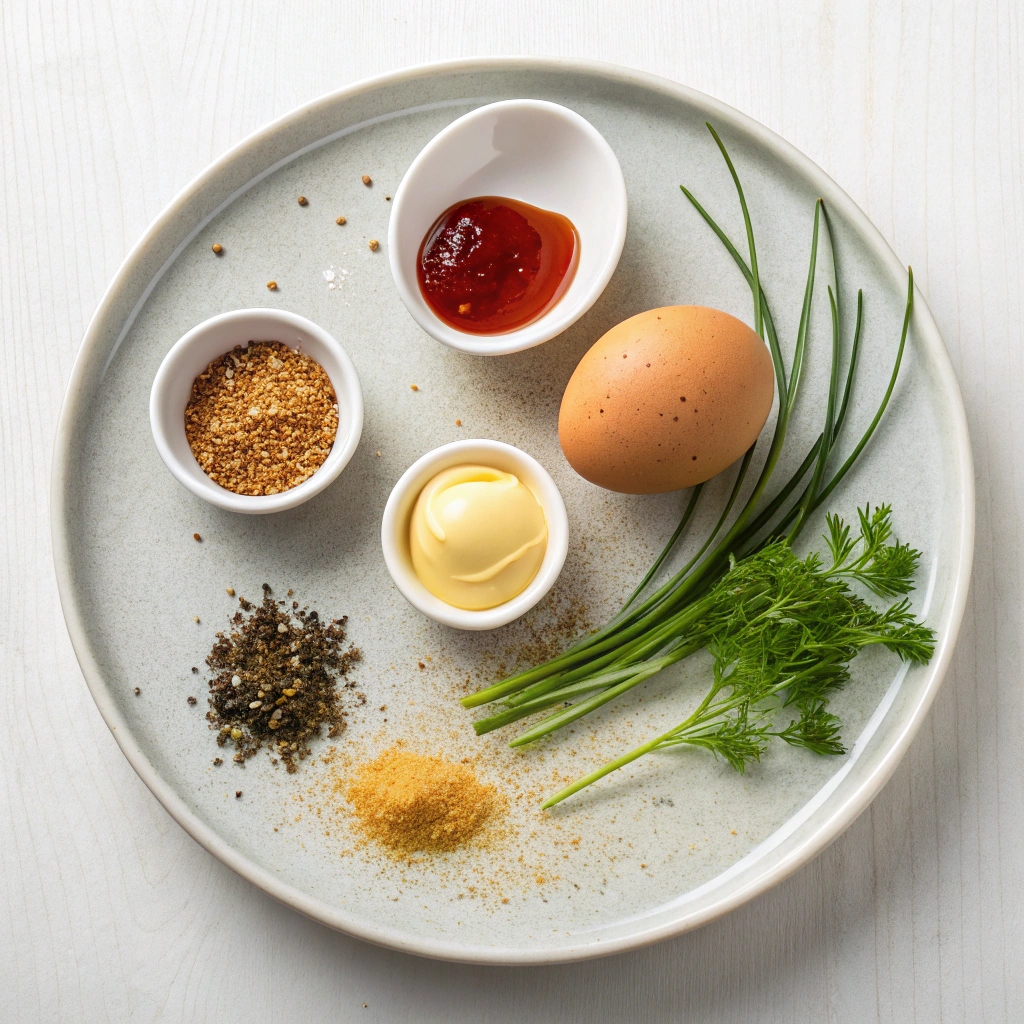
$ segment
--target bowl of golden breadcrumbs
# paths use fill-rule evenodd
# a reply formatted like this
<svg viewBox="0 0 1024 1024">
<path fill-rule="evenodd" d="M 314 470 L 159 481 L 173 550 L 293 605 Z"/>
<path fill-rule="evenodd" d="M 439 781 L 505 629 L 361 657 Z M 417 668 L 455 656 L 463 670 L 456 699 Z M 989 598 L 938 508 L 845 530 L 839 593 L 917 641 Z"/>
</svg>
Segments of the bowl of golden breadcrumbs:
<svg viewBox="0 0 1024 1024">
<path fill-rule="evenodd" d="M 161 362 L 149 398 L 151 427 L 158 451 L 175 478 L 197 496 L 227 510 L 252 514 L 270 513 L 293 508 L 320 492 L 337 478 L 354 454 L 362 431 L 363 401 L 356 369 L 340 343 L 316 324 L 296 314 L 276 309 L 249 309 L 224 313 L 199 324 L 177 341 Z"/>
</svg>

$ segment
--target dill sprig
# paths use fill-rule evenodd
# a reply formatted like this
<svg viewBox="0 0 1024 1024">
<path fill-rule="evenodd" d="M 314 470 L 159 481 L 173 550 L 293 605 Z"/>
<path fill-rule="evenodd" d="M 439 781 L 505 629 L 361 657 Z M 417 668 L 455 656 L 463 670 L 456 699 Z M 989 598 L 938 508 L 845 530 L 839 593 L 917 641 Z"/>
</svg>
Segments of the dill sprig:
<svg viewBox="0 0 1024 1024">
<path fill-rule="evenodd" d="M 816 554 L 798 558 L 791 548 L 812 515 L 843 480 L 869 442 L 892 396 L 904 353 L 913 306 L 913 272 L 909 271 L 903 327 L 889 382 L 871 423 L 839 467 L 830 473 L 853 391 L 863 328 L 863 293 L 858 290 L 856 320 L 843 378 L 839 268 L 829 217 L 822 199 L 815 202 L 809 265 L 791 363 L 787 371 L 768 299 L 760 281 L 753 229 L 740 178 L 718 133 L 707 125 L 735 184 L 744 223 L 748 254 L 746 259 L 690 191 L 681 185 L 682 192 L 723 244 L 752 289 L 755 328 L 771 352 L 778 395 L 778 412 L 765 460 L 738 512 L 730 519 L 752 464 L 756 442 L 741 460 L 725 509 L 695 555 L 679 570 L 651 591 L 659 571 L 685 534 L 705 489 L 693 487 L 678 527 L 641 583 L 611 621 L 554 658 L 461 699 L 468 709 L 500 700 L 502 709 L 473 725 L 479 735 L 553 708 L 559 708 L 511 741 L 514 747 L 533 742 L 594 711 L 668 667 L 705 648 L 714 656 L 713 684 L 696 710 L 674 729 L 606 765 L 546 801 L 546 808 L 652 750 L 682 745 L 707 748 L 740 771 L 759 758 L 772 737 L 823 754 L 843 753 L 838 719 L 827 710 L 830 695 L 849 679 L 848 664 L 863 647 L 881 643 L 907 661 L 928 661 L 933 648 L 934 634 L 915 620 L 906 599 L 920 554 L 905 544 L 892 543 L 891 510 L 886 505 L 860 512 L 857 536 L 838 517 L 826 516 L 831 564 L 826 570 Z M 782 454 L 804 374 L 822 221 L 830 248 L 833 281 L 828 290 L 831 319 L 831 370 L 822 430 L 793 475 L 768 499 L 769 486 Z M 884 611 L 877 611 L 850 589 L 853 582 L 884 598 L 903 598 Z M 776 729 L 776 716 L 789 708 L 791 721 Z"/>
<path fill-rule="evenodd" d="M 833 559 L 827 568 L 815 552 L 799 559 L 786 538 L 776 540 L 733 565 L 709 593 L 703 615 L 674 640 L 683 650 L 707 649 L 713 657 L 713 683 L 697 708 L 679 725 L 574 783 L 545 802 L 547 808 L 648 752 L 685 744 L 708 749 L 742 773 L 749 763 L 758 761 L 773 736 L 821 754 L 843 754 L 839 719 L 828 711 L 830 697 L 849 680 L 849 663 L 864 648 L 881 644 L 907 662 L 926 663 L 934 651 L 934 633 L 915 620 L 906 597 L 921 554 L 904 544 L 886 542 L 891 533 L 891 509 L 883 507 L 860 511 L 860 535 L 853 539 L 844 521 L 829 514 L 827 542 Z M 904 598 L 884 610 L 876 610 L 850 588 L 854 580 L 878 595 Z M 564 724 L 552 716 L 515 740 L 514 745 L 540 738 Z M 631 666 L 638 676 L 644 673 L 644 661 Z M 790 721 L 776 729 L 777 719 L 789 713 Z"/>
</svg>

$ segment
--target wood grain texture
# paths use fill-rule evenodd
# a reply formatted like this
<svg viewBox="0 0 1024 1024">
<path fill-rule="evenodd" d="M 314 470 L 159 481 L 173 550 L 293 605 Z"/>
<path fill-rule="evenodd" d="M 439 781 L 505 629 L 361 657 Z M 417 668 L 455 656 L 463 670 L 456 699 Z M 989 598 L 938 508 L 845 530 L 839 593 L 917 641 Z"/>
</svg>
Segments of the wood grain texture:
<svg viewBox="0 0 1024 1024">
<path fill-rule="evenodd" d="M 1024 738 L 1024 603 L 1022 597 L 1024 386 L 1024 11 L 1016 0 L 688 0 L 277 0 L 222 2 L 99 0 L 0 3 L 0 344 L 0 461 L 4 509 L 0 532 L 0 678 L 8 725 L 1 749 L 0 1018 L 23 1021 L 506 1021 L 897 1022 L 1024 1021 Z M 817 861 L 753 904 L 691 935 L 613 960 L 551 969 L 500 970 L 443 965 L 382 951 L 331 932 L 275 904 L 207 855 L 172 822 L 132 772 L 92 705 L 65 632 L 54 585 L 47 510 L 51 445 L 62 395 L 87 320 L 127 250 L 176 191 L 233 142 L 304 101 L 371 74 L 437 58 L 493 53 L 569 55 L 621 62 L 702 88 L 764 122 L 822 164 L 860 203 L 916 275 L 945 337 L 964 391 L 976 457 L 979 520 L 973 589 L 952 672 L 911 752 L 870 810 Z"/>
</svg>

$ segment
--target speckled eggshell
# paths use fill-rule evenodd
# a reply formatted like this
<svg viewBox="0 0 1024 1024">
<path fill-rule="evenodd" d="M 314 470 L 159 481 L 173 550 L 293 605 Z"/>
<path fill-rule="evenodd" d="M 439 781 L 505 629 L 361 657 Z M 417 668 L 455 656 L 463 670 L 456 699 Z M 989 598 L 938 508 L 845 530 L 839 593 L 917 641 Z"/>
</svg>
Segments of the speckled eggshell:
<svg viewBox="0 0 1024 1024">
<path fill-rule="evenodd" d="M 599 339 L 580 361 L 564 392 L 559 415 L 559 438 L 563 452 L 574 469 L 587 480 L 613 491 L 636 494 L 660 493 L 689 487 L 714 477 L 738 459 L 756 439 L 770 414 L 774 394 L 774 376 L 770 354 L 760 337 L 743 322 L 723 311 L 699 306 L 669 306 L 642 312 L 618 324 Z"/>
</svg>

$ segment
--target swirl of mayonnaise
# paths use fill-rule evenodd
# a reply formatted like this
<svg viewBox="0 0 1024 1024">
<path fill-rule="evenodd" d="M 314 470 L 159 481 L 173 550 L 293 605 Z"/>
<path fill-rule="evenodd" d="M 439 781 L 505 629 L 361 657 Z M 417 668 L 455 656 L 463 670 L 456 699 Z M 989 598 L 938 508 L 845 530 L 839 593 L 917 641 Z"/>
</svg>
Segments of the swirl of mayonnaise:
<svg viewBox="0 0 1024 1024">
<path fill-rule="evenodd" d="M 524 591 L 539 570 L 546 550 L 548 533 L 544 512 L 534 494 L 515 475 L 482 465 L 462 465 L 441 471 L 425 485 L 418 498 L 410 520 L 409 543 L 414 570 L 425 587 L 438 598 L 455 607 L 467 610 L 484 610 L 504 603 Z"/>
</svg>

